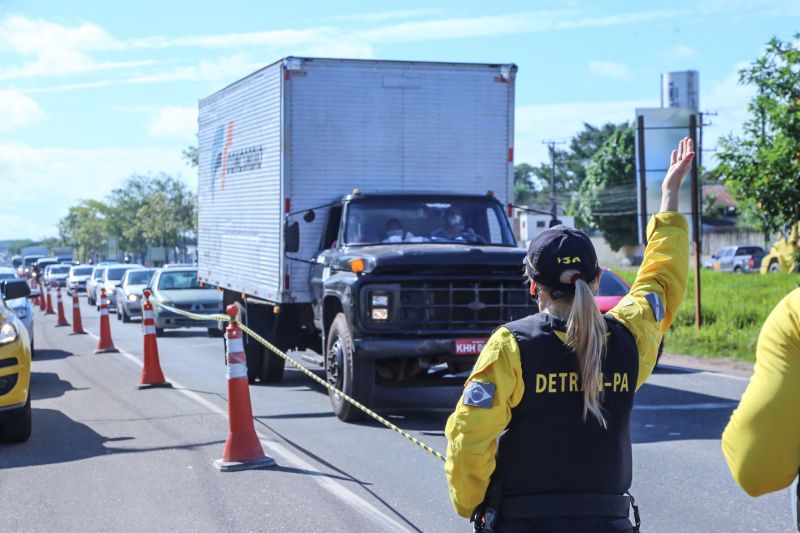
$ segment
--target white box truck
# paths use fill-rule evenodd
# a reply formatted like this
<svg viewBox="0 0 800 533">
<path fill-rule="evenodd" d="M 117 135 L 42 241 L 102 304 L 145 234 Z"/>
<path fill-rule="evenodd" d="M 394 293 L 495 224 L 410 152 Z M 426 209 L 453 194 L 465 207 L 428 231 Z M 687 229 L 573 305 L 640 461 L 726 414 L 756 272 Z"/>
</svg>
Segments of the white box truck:
<svg viewBox="0 0 800 533">
<path fill-rule="evenodd" d="M 416 384 L 442 382 L 469 370 L 490 332 L 501 323 L 527 315 L 534 309 L 522 278 L 523 251 L 517 247 L 508 220 L 513 178 L 514 65 L 435 63 L 286 57 L 199 101 L 199 204 L 198 263 L 200 280 L 223 289 L 225 304 L 238 303 L 245 322 L 280 348 L 306 350 L 305 358 L 324 366 L 328 381 L 368 405 L 377 382 Z M 245 338 L 249 379 L 266 383 L 282 379 L 283 360 Z M 332 393 L 332 408 L 341 419 L 354 420 L 360 414 Z"/>
</svg>

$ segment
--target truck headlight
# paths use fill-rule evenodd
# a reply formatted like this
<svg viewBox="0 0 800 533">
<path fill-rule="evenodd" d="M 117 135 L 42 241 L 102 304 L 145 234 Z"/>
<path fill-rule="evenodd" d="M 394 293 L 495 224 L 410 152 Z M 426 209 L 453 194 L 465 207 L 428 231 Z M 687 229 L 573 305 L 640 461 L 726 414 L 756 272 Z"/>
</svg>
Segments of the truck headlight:
<svg viewBox="0 0 800 533">
<path fill-rule="evenodd" d="M 371 305 L 373 308 L 380 307 L 388 307 L 389 303 L 389 295 L 387 294 L 374 293 L 371 297 Z"/>
<path fill-rule="evenodd" d="M 389 309 L 390 299 L 389 294 L 380 292 L 370 293 L 370 303 L 371 311 L 370 316 L 373 321 L 385 321 L 389 319 Z"/>
<path fill-rule="evenodd" d="M 373 308 L 371 312 L 371 316 L 372 320 L 381 321 L 388 320 L 389 314 L 389 310 L 386 308 Z"/>
<path fill-rule="evenodd" d="M 13 324 L 9 322 L 4 322 L 0 328 L 0 345 L 8 344 L 14 342 L 18 337 L 18 333 L 16 328 Z"/>
<path fill-rule="evenodd" d="M 135 302 L 138 300 L 138 296 L 134 294 L 130 294 L 129 296 L 128 294 L 127 300 L 130 302 Z"/>
<path fill-rule="evenodd" d="M 24 319 L 28 316 L 28 312 L 27 307 L 23 306 L 21 307 L 15 307 L 14 310 L 18 318 L 23 319 Z"/>
</svg>

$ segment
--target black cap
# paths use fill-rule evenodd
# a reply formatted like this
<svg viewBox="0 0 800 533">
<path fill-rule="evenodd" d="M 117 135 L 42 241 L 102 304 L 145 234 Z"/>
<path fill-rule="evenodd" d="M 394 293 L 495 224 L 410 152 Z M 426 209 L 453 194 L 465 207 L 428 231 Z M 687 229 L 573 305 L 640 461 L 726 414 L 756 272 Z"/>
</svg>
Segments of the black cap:
<svg viewBox="0 0 800 533">
<path fill-rule="evenodd" d="M 525 269 L 529 277 L 537 283 L 556 291 L 574 292 L 574 284 L 577 279 L 582 279 L 587 283 L 593 282 L 599 273 L 599 269 L 595 249 L 588 236 L 582 231 L 563 225 L 557 225 L 543 231 L 531 241 L 525 260 Z M 569 270 L 575 270 L 579 273 L 567 283 L 563 283 L 560 279 L 563 272 Z M 553 294 L 554 299 L 560 295 Z"/>
</svg>

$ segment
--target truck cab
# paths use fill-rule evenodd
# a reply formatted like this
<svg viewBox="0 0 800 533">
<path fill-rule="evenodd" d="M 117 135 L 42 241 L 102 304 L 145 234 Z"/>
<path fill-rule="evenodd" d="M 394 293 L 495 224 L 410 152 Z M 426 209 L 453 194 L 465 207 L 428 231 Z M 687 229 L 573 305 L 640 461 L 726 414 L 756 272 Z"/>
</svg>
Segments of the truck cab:
<svg viewBox="0 0 800 533">
<path fill-rule="evenodd" d="M 364 403 L 369 403 L 375 383 L 391 382 L 415 385 L 462 382 L 494 328 L 536 311 L 523 277 L 524 250 L 517 247 L 503 205 L 491 195 L 471 195 L 420 193 L 392 193 L 364 194 L 355 191 L 330 207 L 318 252 L 311 260 L 310 279 L 313 328 L 320 336 L 321 356 L 318 361 L 325 369 L 328 382 Z M 332 393 L 330 398 L 337 415 L 347 421 L 359 415 L 351 405 Z M 288 222 L 287 250 L 291 248 L 292 232 L 302 232 L 302 222 Z M 314 214 L 305 213 L 305 220 L 316 218 Z"/>
</svg>

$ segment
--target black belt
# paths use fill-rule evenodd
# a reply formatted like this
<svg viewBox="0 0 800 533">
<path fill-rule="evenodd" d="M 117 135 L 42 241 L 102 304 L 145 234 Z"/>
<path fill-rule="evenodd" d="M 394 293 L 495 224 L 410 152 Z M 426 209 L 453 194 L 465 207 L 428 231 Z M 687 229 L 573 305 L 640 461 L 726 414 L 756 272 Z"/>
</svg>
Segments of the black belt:
<svg viewBox="0 0 800 533">
<path fill-rule="evenodd" d="M 628 518 L 631 507 L 631 497 L 624 495 L 602 494 L 549 494 L 545 495 L 503 496 L 498 515 L 503 519 L 519 519 L 565 517 L 601 517 Z"/>
</svg>

